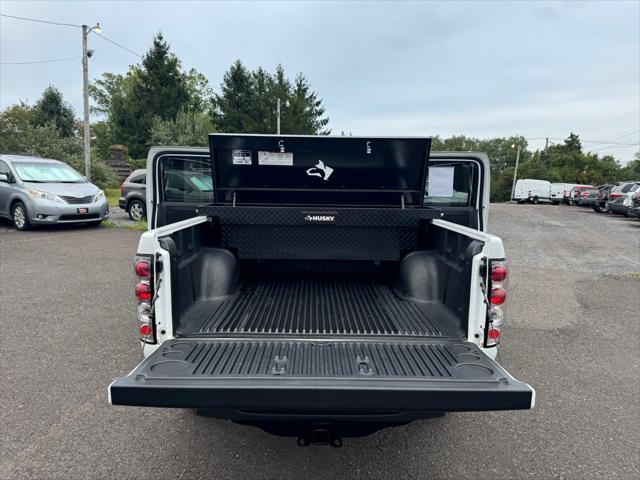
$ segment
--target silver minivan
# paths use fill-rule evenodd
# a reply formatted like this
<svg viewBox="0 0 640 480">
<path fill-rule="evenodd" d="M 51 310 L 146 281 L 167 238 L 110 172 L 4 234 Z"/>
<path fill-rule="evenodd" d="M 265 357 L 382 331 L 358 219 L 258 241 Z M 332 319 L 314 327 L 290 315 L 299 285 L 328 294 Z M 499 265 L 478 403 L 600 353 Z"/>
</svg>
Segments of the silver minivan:
<svg viewBox="0 0 640 480">
<path fill-rule="evenodd" d="M 44 225 L 68 223 L 83 223 L 96 225 L 109 216 L 108 202 L 103 191 L 68 165 L 60 161 L 29 156 L 2 154 L 0 158 L 0 217 L 10 218 L 17 230 L 25 230 L 34 225 Z"/>
</svg>

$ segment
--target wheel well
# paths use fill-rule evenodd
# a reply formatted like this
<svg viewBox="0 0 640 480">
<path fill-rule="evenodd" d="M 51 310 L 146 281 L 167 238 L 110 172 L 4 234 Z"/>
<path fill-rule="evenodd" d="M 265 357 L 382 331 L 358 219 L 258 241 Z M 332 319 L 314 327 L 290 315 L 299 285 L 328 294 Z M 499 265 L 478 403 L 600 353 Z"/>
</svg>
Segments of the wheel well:
<svg viewBox="0 0 640 480">
<path fill-rule="evenodd" d="M 143 200 L 137 197 L 133 197 L 127 200 L 126 208 L 127 212 L 129 210 L 131 205 L 134 201 L 138 201 L 142 203 L 146 211 L 146 202 Z"/>
<path fill-rule="evenodd" d="M 10 218 L 12 215 L 14 206 L 18 203 L 22 203 L 26 210 L 26 206 L 23 201 L 20 198 L 16 198 L 12 200 L 10 204 L 8 213 Z"/>
</svg>

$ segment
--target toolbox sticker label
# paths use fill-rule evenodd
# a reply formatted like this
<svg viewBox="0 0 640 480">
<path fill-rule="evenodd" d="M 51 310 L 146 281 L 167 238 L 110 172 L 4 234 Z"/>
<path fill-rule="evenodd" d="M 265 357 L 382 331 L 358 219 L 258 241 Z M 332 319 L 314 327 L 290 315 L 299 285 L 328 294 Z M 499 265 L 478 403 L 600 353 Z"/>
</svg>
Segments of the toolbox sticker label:
<svg viewBox="0 0 640 480">
<path fill-rule="evenodd" d="M 289 152 L 280 152 L 258 151 L 258 165 L 263 165 L 293 166 L 293 153 Z"/>
<path fill-rule="evenodd" d="M 232 161 L 234 165 L 252 165 L 251 154 L 251 150 L 232 150 Z"/>
</svg>

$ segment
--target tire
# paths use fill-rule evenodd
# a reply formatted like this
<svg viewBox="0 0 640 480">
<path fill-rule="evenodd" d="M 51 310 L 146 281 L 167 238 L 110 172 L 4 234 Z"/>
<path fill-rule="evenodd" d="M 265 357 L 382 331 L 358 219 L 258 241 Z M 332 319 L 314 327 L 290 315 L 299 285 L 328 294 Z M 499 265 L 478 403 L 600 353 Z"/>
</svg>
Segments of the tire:
<svg viewBox="0 0 640 480">
<path fill-rule="evenodd" d="M 539 198 L 536 196 L 534 196 L 533 199 L 533 204 L 538 204 L 539 202 Z"/>
<path fill-rule="evenodd" d="M 556 201 L 553 201 L 552 204 L 557 206 L 557 204 L 558 206 L 560 202 Z"/>
<path fill-rule="evenodd" d="M 127 211 L 131 220 L 138 222 L 143 220 L 146 216 L 146 208 L 143 202 L 139 200 L 135 199 L 129 203 Z"/>
<path fill-rule="evenodd" d="M 21 202 L 16 202 L 12 208 L 11 213 L 11 218 L 14 224 L 14 226 L 17 230 L 22 231 L 29 230 L 31 227 L 31 225 L 28 218 L 28 214 L 25 205 Z"/>
</svg>

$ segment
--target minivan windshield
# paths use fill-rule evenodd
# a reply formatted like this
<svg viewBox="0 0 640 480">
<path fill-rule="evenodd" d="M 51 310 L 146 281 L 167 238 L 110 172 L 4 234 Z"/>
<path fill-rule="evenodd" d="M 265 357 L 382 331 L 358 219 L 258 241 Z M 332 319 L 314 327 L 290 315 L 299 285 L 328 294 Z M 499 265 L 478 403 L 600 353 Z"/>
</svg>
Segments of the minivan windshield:
<svg viewBox="0 0 640 480">
<path fill-rule="evenodd" d="M 27 182 L 48 183 L 84 183 L 87 181 L 80 174 L 70 167 L 64 164 L 44 162 L 40 163 L 34 162 L 14 162 L 13 165 L 16 171 L 17 176 L 23 181 Z"/>
</svg>

